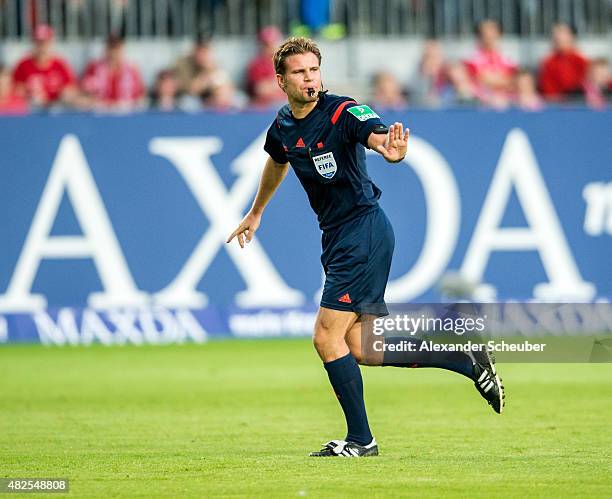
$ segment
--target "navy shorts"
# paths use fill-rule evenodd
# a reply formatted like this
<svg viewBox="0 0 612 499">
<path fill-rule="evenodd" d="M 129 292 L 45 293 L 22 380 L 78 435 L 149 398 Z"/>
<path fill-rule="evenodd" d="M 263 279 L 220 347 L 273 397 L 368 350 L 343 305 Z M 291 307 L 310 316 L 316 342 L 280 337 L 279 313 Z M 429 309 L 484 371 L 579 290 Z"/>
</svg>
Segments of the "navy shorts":
<svg viewBox="0 0 612 499">
<path fill-rule="evenodd" d="M 326 277 L 321 302 L 322 307 L 338 310 L 372 314 L 378 316 L 389 315 L 384 299 L 385 288 L 388 280 L 395 240 L 393 229 L 389 220 L 380 207 L 375 208 L 337 227 L 324 231 L 322 237 L 322 251 L 321 260 Z"/>
</svg>

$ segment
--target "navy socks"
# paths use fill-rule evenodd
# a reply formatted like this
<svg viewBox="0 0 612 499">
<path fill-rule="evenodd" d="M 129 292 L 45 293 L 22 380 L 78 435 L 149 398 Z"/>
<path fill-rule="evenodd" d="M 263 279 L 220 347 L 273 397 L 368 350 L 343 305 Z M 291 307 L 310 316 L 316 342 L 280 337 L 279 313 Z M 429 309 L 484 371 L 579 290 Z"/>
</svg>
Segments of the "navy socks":
<svg viewBox="0 0 612 499">
<path fill-rule="evenodd" d="M 347 435 L 345 439 L 363 445 L 369 444 L 373 439 L 368 423 L 363 394 L 363 383 L 360 369 L 353 355 L 349 352 L 346 356 L 323 364 L 327 372 L 331 384 L 343 410 L 347 425 Z M 402 337 L 385 338 L 385 343 L 398 345 L 408 340 L 416 345 L 415 351 L 385 351 L 382 366 L 411 367 L 432 367 L 446 369 L 463 375 L 471 379 L 473 375 L 473 362 L 471 357 L 463 352 L 439 352 L 419 351 L 418 347 L 422 341 L 418 339 Z"/>
<path fill-rule="evenodd" d="M 372 435 L 370 431 L 365 407 L 363 393 L 363 383 L 360 369 L 353 355 L 349 352 L 346 356 L 340 358 L 323 364 L 328 374 L 329 379 L 344 412 L 347 424 L 347 432 L 346 440 L 355 442 L 361 445 L 366 445 L 370 443 L 372 439 Z"/>
<path fill-rule="evenodd" d="M 409 367 L 430 367 L 446 369 L 463 375 L 471 379 L 473 375 L 473 365 L 472 358 L 467 354 L 463 352 L 441 352 L 419 351 L 419 347 L 423 340 L 414 338 L 400 337 L 394 337 L 390 338 L 385 338 L 385 345 L 391 344 L 400 345 L 404 342 L 409 341 L 415 345 L 415 351 L 391 351 L 385 349 L 382 366 Z"/>
</svg>

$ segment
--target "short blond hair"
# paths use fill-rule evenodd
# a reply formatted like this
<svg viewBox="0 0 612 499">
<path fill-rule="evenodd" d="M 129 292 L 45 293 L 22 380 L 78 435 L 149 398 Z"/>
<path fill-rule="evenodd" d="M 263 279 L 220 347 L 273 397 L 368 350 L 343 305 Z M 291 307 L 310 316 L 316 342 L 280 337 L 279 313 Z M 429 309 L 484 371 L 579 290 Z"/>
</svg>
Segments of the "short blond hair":
<svg viewBox="0 0 612 499">
<path fill-rule="evenodd" d="M 321 64 L 321 54 L 319 48 L 313 40 L 303 37 L 291 37 L 284 42 L 276 51 L 273 58 L 276 75 L 277 74 L 283 75 L 286 69 L 285 64 L 285 60 L 286 58 L 297 54 L 312 53 L 318 58 L 319 64 Z"/>
</svg>

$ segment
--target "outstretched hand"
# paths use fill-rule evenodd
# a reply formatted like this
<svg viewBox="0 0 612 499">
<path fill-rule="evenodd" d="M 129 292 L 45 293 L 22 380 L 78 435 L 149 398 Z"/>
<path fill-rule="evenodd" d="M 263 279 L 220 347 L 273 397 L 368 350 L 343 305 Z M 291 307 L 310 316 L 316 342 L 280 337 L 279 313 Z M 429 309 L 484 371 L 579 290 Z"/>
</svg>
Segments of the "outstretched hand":
<svg viewBox="0 0 612 499">
<path fill-rule="evenodd" d="M 407 143 L 410 133 L 410 131 L 407 127 L 404 133 L 403 128 L 403 123 L 397 122 L 390 126 L 385 144 L 378 145 L 376 149 L 388 162 L 399 162 L 404 158 L 407 150 Z"/>
<path fill-rule="evenodd" d="M 249 212 L 244 218 L 235 231 L 227 239 L 226 243 L 229 243 L 236 237 L 241 248 L 244 248 L 246 238 L 246 243 L 250 243 L 254 236 L 254 235 L 260 224 L 261 220 L 261 215 L 257 215 Z"/>
</svg>

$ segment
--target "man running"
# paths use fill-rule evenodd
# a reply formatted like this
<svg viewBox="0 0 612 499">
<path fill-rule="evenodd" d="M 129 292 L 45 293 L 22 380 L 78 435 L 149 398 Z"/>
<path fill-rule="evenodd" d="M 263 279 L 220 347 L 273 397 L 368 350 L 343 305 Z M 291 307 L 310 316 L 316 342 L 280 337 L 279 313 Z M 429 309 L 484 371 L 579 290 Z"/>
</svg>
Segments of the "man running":
<svg viewBox="0 0 612 499">
<path fill-rule="evenodd" d="M 391 224 L 377 202 L 382 192 L 370 179 L 366 170 L 365 147 L 379 152 L 389 164 L 403 161 L 410 131 L 397 122 L 387 128 L 376 113 L 366 105 L 360 105 L 351 98 L 330 95 L 323 91 L 320 70 L 321 54 L 315 43 L 307 38 L 290 38 L 279 47 L 274 56 L 277 82 L 288 98 L 288 104 L 281 109 L 268 131 L 264 149 L 269 154 L 252 208 L 226 242 L 236 237 L 240 246 L 251 241 L 260 224 L 264 209 L 287 173 L 290 164 L 305 190 L 323 233 L 321 261 L 326 275 L 320 307 L 315 324 L 313 341 L 346 418 L 348 433 L 344 440 L 333 440 L 309 455 L 319 457 L 334 456 L 361 457 L 378 455 L 378 445 L 370 430 L 364 403 L 362 377 L 358 364 L 410 367 L 441 367 L 463 374 L 474 381 L 478 390 L 499 414 L 503 407 L 503 387 L 487 354 L 477 362 L 466 354 L 455 352 L 449 357 L 424 358 L 413 352 L 386 352 L 379 355 L 364 355 L 361 343 L 362 323 L 375 317 L 389 315 L 384 300 L 394 246 L 394 234 Z"/>
</svg>

